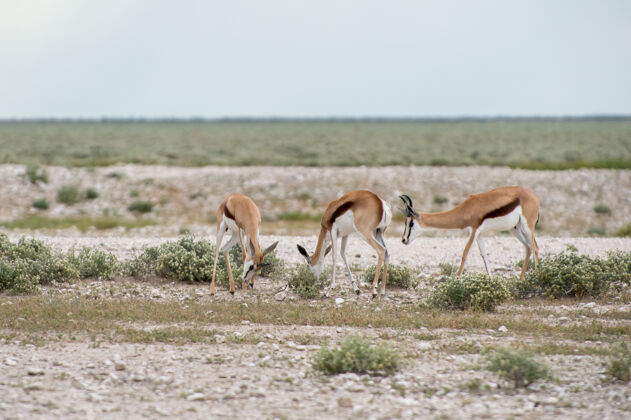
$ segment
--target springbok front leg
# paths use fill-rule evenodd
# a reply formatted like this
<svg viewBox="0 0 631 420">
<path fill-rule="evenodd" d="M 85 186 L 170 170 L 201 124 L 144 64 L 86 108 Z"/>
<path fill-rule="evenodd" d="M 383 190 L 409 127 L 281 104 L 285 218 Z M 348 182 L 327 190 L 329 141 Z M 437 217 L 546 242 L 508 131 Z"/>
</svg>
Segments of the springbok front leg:
<svg viewBox="0 0 631 420">
<path fill-rule="evenodd" d="M 234 232 L 232 236 L 228 242 L 221 248 L 222 253 L 223 252 L 226 263 L 226 268 L 228 273 L 230 285 L 230 292 L 233 296 L 235 292 L 234 279 L 231 268 L 230 263 L 229 252 L 231 248 L 235 245 L 238 240 L 238 233 Z"/>
<path fill-rule="evenodd" d="M 384 261 L 386 257 L 386 250 L 373 236 L 372 232 L 368 231 L 359 232 L 363 235 L 362 236 L 371 247 L 376 251 L 378 256 L 378 260 L 376 270 L 371 289 L 373 299 L 378 296 L 376 291 L 379 278 Z M 382 294 L 385 295 L 385 285 L 382 285 Z M 387 273 L 382 277 L 382 281 L 385 281 Z"/>
<path fill-rule="evenodd" d="M 340 254 L 345 264 L 354 292 L 358 295 L 360 294 L 360 291 L 353 277 L 352 272 L 347 261 L 346 252 L 346 248 L 348 236 L 345 236 L 341 238 Z"/>
<path fill-rule="evenodd" d="M 210 290 L 210 294 L 213 295 L 215 294 L 215 281 L 216 273 L 217 259 L 222 240 L 223 240 L 223 236 L 228 230 L 227 226 L 226 228 L 223 222 L 221 224 L 217 231 L 213 267 L 211 282 Z"/>
<path fill-rule="evenodd" d="M 388 274 L 389 258 L 389 253 L 387 249 L 385 241 L 383 237 L 383 232 L 386 230 L 377 229 L 375 232 L 375 237 L 384 250 L 384 265 L 382 277 L 382 290 L 381 294 L 385 296 L 386 290 L 386 286 Z"/>
<path fill-rule="evenodd" d="M 471 235 L 464 249 L 459 269 L 456 275 L 456 278 L 460 276 L 463 270 L 469 251 L 474 239 L 475 239 L 476 233 L 478 228 L 476 227 L 472 229 Z"/>
<path fill-rule="evenodd" d="M 337 248 L 337 235 L 334 228 L 330 232 L 332 247 L 332 266 L 331 283 L 329 289 L 325 293 L 325 297 L 329 297 L 331 292 L 336 286 L 336 256 L 338 251 Z"/>
</svg>

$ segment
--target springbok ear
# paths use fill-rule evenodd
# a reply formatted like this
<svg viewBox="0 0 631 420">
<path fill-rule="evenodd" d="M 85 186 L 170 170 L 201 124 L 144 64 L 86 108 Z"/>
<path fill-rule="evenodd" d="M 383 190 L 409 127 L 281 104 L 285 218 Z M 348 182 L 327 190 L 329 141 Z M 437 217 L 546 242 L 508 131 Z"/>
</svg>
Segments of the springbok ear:
<svg viewBox="0 0 631 420">
<path fill-rule="evenodd" d="M 309 263 L 310 261 L 310 257 L 305 248 L 300 245 L 297 245 L 298 250 L 300 254 L 304 256 L 307 260 Z"/>
<path fill-rule="evenodd" d="M 254 256 L 255 254 L 255 248 L 252 242 L 252 240 L 249 240 L 249 245 L 251 254 L 249 255 Z"/>
<path fill-rule="evenodd" d="M 270 253 L 275 249 L 278 244 L 278 241 L 277 241 L 271 245 L 263 251 L 263 254 L 264 256 Z"/>
<path fill-rule="evenodd" d="M 332 246 L 329 245 L 326 249 L 324 253 L 325 258 L 327 254 L 331 251 L 332 247 Z"/>
</svg>

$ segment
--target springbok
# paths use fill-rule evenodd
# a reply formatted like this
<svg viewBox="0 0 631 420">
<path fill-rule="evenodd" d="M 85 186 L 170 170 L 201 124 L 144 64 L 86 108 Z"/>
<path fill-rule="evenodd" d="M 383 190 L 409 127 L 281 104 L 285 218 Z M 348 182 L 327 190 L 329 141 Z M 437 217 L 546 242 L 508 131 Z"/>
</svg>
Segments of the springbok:
<svg viewBox="0 0 631 420">
<path fill-rule="evenodd" d="M 330 243 L 332 244 L 332 263 L 331 284 L 326 293 L 327 298 L 336 285 L 336 267 L 337 239 L 341 237 L 340 253 L 344 262 L 354 290 L 356 294 L 360 293 L 347 261 L 346 252 L 347 239 L 350 234 L 356 232 L 377 252 L 378 258 L 377 268 L 372 285 L 372 294 L 373 298 L 377 296 L 376 289 L 382 264 L 383 270 L 381 289 L 381 295 L 385 294 L 389 256 L 383 236 L 391 221 L 392 215 L 389 204 L 372 192 L 365 190 L 354 190 L 329 203 L 321 219 L 321 227 L 314 253 L 310 256 L 302 245 L 297 246 L 299 252 L 306 259 L 308 266 L 316 276 L 320 275 L 324 258 L 331 249 L 331 245 L 323 251 L 324 247 Z"/>
<path fill-rule="evenodd" d="M 421 233 L 421 227 L 429 227 L 445 229 L 458 229 L 471 228 L 471 233 L 463 253 L 457 276 L 461 275 L 472 242 L 476 240 L 487 274 L 491 273 L 481 233 L 485 231 L 495 231 L 510 230 L 525 247 L 526 253 L 520 276 L 522 280 L 528 267 L 531 254 L 534 250 L 534 263 L 536 268 L 538 261 L 538 247 L 534 234 L 535 227 L 539 218 L 539 199 L 533 192 L 526 188 L 519 186 L 506 186 L 470 196 L 451 210 L 435 213 L 415 212 L 410 196 L 404 195 L 399 196 L 405 205 L 403 211 L 406 217 L 402 241 L 407 246 Z"/>
<path fill-rule="evenodd" d="M 244 260 L 243 273 L 243 290 L 247 291 L 247 282 L 253 289 L 255 273 L 264 267 L 263 258 L 277 247 L 278 241 L 274 243 L 262 252 L 259 240 L 259 228 L 261 217 L 256 204 L 248 197 L 237 192 L 228 196 L 220 205 L 217 211 L 217 234 L 212 276 L 210 291 L 211 295 L 215 295 L 215 281 L 217 258 L 220 247 L 224 255 L 230 283 L 230 293 L 234 295 L 235 289 L 233 275 L 230 266 L 229 251 L 239 240 L 243 253 Z M 227 243 L 221 246 L 223 235 L 229 231 L 233 232 L 232 236 Z"/>
</svg>

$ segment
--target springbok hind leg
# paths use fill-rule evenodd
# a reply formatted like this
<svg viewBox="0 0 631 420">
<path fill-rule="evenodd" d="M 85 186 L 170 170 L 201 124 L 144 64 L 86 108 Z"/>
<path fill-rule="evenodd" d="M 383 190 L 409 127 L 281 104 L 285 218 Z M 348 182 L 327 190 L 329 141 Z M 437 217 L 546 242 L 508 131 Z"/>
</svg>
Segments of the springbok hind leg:
<svg viewBox="0 0 631 420">
<path fill-rule="evenodd" d="M 383 296 L 385 296 L 386 290 L 386 286 L 388 273 L 389 259 L 390 255 L 387 249 L 385 241 L 383 237 L 383 232 L 380 228 L 375 231 L 375 237 L 378 243 L 383 247 L 384 251 L 384 265 L 382 277 L 382 288 L 381 292 Z"/>
<path fill-rule="evenodd" d="M 477 228 L 473 228 L 471 234 L 471 235 L 464 249 L 459 269 L 456 275 L 456 277 L 460 276 L 463 270 L 469 251 L 475 237 L 476 236 Z"/>
<path fill-rule="evenodd" d="M 221 224 L 217 230 L 214 258 L 212 275 L 210 288 L 210 292 L 211 296 L 215 294 L 215 283 L 216 271 L 217 259 L 223 236 L 228 230 Z"/>
</svg>

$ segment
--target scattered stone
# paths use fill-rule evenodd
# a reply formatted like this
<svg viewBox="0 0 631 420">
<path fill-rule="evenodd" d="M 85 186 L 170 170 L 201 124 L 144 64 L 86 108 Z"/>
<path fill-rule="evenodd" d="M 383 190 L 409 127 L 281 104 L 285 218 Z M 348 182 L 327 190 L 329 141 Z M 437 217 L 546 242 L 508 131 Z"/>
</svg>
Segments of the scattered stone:
<svg viewBox="0 0 631 420">
<path fill-rule="evenodd" d="M 349 408 L 351 408 L 353 407 L 353 403 L 351 399 L 347 397 L 342 397 L 337 400 L 339 408 L 340 407 Z"/>
<path fill-rule="evenodd" d="M 596 306 L 595 302 L 588 302 L 590 303 L 585 303 L 583 306 L 583 307 L 588 308 L 592 308 Z"/>
<path fill-rule="evenodd" d="M 225 342 L 226 338 L 225 336 L 219 334 L 215 334 L 215 339 L 216 343 L 221 344 Z"/>
<path fill-rule="evenodd" d="M 43 390 L 44 388 L 42 384 L 38 383 L 33 383 L 25 386 L 24 389 L 26 391 L 36 391 Z"/>
<path fill-rule="evenodd" d="M 344 303 L 346 301 L 342 298 L 336 298 L 335 300 L 335 304 L 338 305 L 340 305 Z"/>
<path fill-rule="evenodd" d="M 37 368 L 30 368 L 29 370 L 28 368 L 27 374 L 30 376 L 40 376 L 44 375 L 44 370 Z"/>
<path fill-rule="evenodd" d="M 197 392 L 198 393 L 195 393 L 188 395 L 186 399 L 189 401 L 202 401 L 206 399 L 206 398 L 205 394 Z"/>
<path fill-rule="evenodd" d="M 507 332 L 508 330 L 506 326 L 503 325 L 499 327 L 498 330 L 500 332 Z"/>
<path fill-rule="evenodd" d="M 244 325 L 249 325 L 252 323 L 248 320 L 242 320 L 241 324 Z"/>
<path fill-rule="evenodd" d="M 18 362 L 14 359 L 10 358 L 6 358 L 4 361 L 4 363 L 8 366 L 15 366 L 17 363 Z"/>
</svg>

